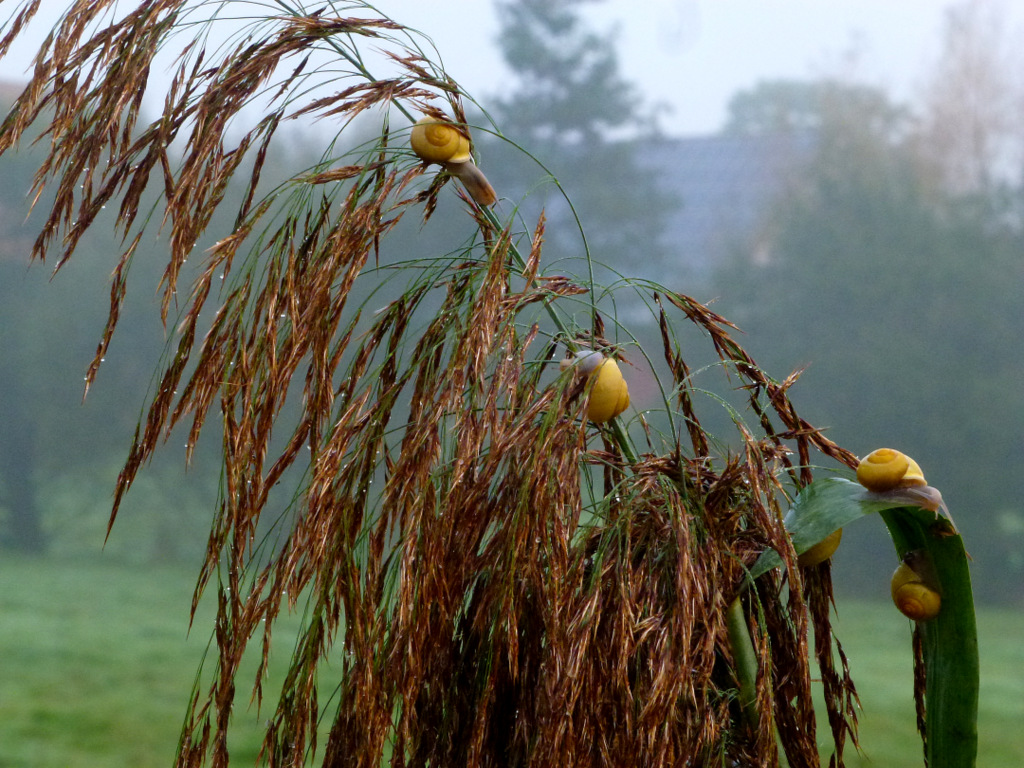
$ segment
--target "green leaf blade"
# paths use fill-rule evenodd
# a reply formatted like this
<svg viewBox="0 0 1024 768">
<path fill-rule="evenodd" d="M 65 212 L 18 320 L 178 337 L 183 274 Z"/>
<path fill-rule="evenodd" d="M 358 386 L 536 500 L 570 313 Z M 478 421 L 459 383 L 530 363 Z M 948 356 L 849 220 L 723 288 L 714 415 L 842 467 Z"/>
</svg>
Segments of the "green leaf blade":
<svg viewBox="0 0 1024 768">
<path fill-rule="evenodd" d="M 843 478 L 827 478 L 807 485 L 794 501 L 784 521 L 798 555 L 840 528 L 864 516 L 879 513 L 889 530 L 899 558 L 912 551 L 923 552 L 933 568 L 942 598 L 942 607 L 936 618 L 919 623 L 925 670 L 925 752 L 929 768 L 971 768 L 976 764 L 979 669 L 976 621 L 968 558 L 962 538 L 945 511 L 939 513 L 907 504 L 907 498 L 868 492 L 859 484 Z M 763 553 L 749 572 L 753 579 L 782 564 L 782 557 L 772 549 Z"/>
<path fill-rule="evenodd" d="M 930 561 L 939 584 L 942 601 L 941 611 L 934 619 L 919 623 L 926 674 L 925 700 L 926 706 L 926 753 L 930 768 L 952 768 L 956 766 L 974 766 L 977 752 L 977 716 L 979 689 L 979 664 L 975 613 L 968 558 L 962 539 L 944 518 L 926 510 L 904 507 L 882 512 L 900 558 L 909 551 L 924 551 Z"/>
</svg>

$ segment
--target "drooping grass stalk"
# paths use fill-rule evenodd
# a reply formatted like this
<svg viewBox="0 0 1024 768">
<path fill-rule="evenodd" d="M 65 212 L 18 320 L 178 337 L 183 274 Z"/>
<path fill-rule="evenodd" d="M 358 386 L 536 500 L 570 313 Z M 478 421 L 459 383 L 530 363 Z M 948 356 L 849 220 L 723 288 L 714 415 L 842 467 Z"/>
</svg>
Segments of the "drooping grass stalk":
<svg viewBox="0 0 1024 768">
<path fill-rule="evenodd" d="M 941 593 L 941 608 L 936 616 L 915 623 L 913 632 L 915 652 L 914 689 L 927 766 L 973 766 L 976 760 L 979 675 L 977 635 L 971 580 L 964 542 L 943 504 L 937 511 L 908 505 L 909 497 L 900 491 L 875 495 L 848 479 L 832 477 L 813 482 L 800 493 L 785 519 L 796 551 L 802 553 L 834 531 L 865 517 L 880 516 L 888 529 L 900 559 L 914 552 L 925 562 Z M 782 558 L 771 549 L 762 555 L 749 574 L 753 580 L 781 564 Z M 893 621 L 903 620 L 893 608 Z M 888 572 L 879 575 L 888 580 Z M 927 489 L 935 499 L 934 489 Z"/>
<path fill-rule="evenodd" d="M 368 83 L 378 83 L 378 79 L 368 68 L 358 54 L 358 49 L 350 50 L 332 39 L 328 41 L 335 51 L 353 66 Z M 549 302 L 543 302 L 544 309 L 557 329 L 566 348 L 571 353 L 577 350 L 574 336 Z M 626 432 L 616 418 L 611 425 L 611 434 L 630 465 L 636 462 L 636 453 Z M 478 206 L 478 211 L 496 232 L 505 231 L 506 225 L 501 222 L 493 209 L 485 206 Z M 507 243 L 508 254 L 516 268 L 523 274 L 527 275 L 527 263 L 514 242 Z M 397 102 L 393 105 L 412 123 L 416 121 L 415 117 L 403 102 Z M 274 1 L 289 14 L 300 16 L 299 9 L 283 0 Z M 590 286 L 594 285 L 593 265 L 588 257 L 587 264 L 590 274 Z M 566 194 L 566 197 L 578 225 L 579 219 L 571 200 Z M 581 236 L 585 237 L 584 230 L 580 226 Z M 531 283 L 531 287 L 536 285 L 535 278 Z M 589 249 L 584 249 L 589 255 Z"/>
<path fill-rule="evenodd" d="M 944 517 L 938 519 L 930 512 L 917 508 L 892 508 L 880 511 L 901 559 L 911 553 L 921 553 L 938 580 L 942 604 L 938 614 L 931 619 L 916 622 L 913 629 L 915 650 L 920 649 L 920 656 L 915 652 L 915 665 L 923 666 L 924 686 L 915 673 L 915 696 L 919 710 L 924 712 L 924 726 L 922 733 L 926 763 L 931 768 L 973 767 L 977 758 L 978 738 L 977 726 L 979 685 L 978 639 L 969 564 L 962 537 Z"/>
<path fill-rule="evenodd" d="M 145 252 L 146 217 L 162 218 L 169 249 L 163 269 L 161 314 L 179 319 L 118 484 L 114 514 L 141 468 L 176 429 L 186 429 L 189 447 L 205 432 L 220 432 L 222 489 L 195 595 L 214 592 L 216 648 L 188 706 L 178 765 L 229 764 L 228 736 L 244 655 L 256 637 L 264 671 L 280 613 L 302 607 L 304 626 L 275 706 L 265 701 L 260 674 L 251 686 L 255 705 L 269 708 L 264 755 L 269 765 L 323 764 L 398 765 L 777 764 L 776 730 L 792 765 L 816 765 L 807 611 L 830 652 L 827 583 L 803 580 L 783 518 L 783 503 L 809 481 L 812 455 L 850 464 L 855 460 L 797 414 L 787 394 L 797 377 L 777 381 L 765 374 L 731 336 L 732 324 L 693 299 L 650 283 L 624 281 L 607 290 L 641 296 L 662 342 L 622 329 L 641 352 L 636 366 L 657 380 L 662 402 L 649 413 L 667 424 L 640 455 L 619 419 L 602 431 L 604 450 L 589 439 L 581 381 L 544 375 L 556 348 L 598 343 L 598 315 L 587 340 L 558 311 L 585 290 L 565 279 L 543 280 L 542 225 L 537 224 L 525 257 L 512 224 L 466 200 L 460 245 L 437 254 L 407 240 L 401 262 L 386 252 L 410 210 L 433 224 L 439 196 L 458 188 L 440 173 L 427 182 L 388 115 L 437 111 L 466 126 L 462 89 L 424 54 L 415 33 L 357 3 L 316 8 L 274 1 L 274 15 L 248 20 L 215 52 L 200 11 L 222 16 L 236 5 L 157 0 L 109 20 L 110 3 L 80 0 L 44 47 L 36 74 L 0 131 L 0 152 L 13 146 L 36 119 L 45 123 L 51 148 L 37 184 L 57 186 L 35 253 L 70 258 L 103 204 L 117 204 L 126 249 L 114 268 L 109 318 L 97 355 L 99 361 L 117 325 L 130 270 Z M 332 140 L 319 162 L 269 186 L 264 176 L 283 123 L 298 116 L 337 121 L 343 134 L 366 114 L 379 120 L 374 139 Z M 697 378 L 727 372 L 727 388 L 742 387 L 753 424 L 710 383 L 711 398 L 729 406 L 737 443 L 726 449 L 702 426 Z M 144 126 L 140 97 L 157 54 L 182 30 L 196 36 L 172 67 L 174 79 L 159 117 Z M 773 548 L 787 569 L 763 574 L 756 597 L 764 618 L 737 636 L 736 599 L 764 549 Z M 698 328 L 719 363 L 694 370 L 676 332 L 681 325 Z M 362 54 L 367 45 L 385 48 L 398 74 L 375 77 Z M 237 136 L 231 130 L 247 105 L 267 103 L 257 126 Z M 841 732 L 854 716 L 838 692 L 825 701 Z M 587 253 L 591 312 L 599 294 Z M 751 701 L 765 705 L 755 715 L 767 729 L 748 725 Z M 537 316 L 550 318 L 556 331 L 545 337 Z M 737 672 L 746 720 L 735 709 Z M 227 225 L 215 215 L 229 204 L 234 212 Z"/>
</svg>

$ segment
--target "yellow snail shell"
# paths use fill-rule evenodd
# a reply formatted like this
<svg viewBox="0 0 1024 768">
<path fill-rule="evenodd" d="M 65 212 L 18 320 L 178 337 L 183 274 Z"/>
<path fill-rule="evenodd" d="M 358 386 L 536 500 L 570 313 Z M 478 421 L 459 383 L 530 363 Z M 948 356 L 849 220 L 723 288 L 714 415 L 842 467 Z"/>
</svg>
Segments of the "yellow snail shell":
<svg viewBox="0 0 1024 768">
<path fill-rule="evenodd" d="M 424 117 L 415 124 L 411 132 L 410 141 L 413 151 L 425 162 L 443 163 L 447 162 L 456 163 L 466 162 L 471 160 L 469 139 L 454 126 L 430 117 Z"/>
<path fill-rule="evenodd" d="M 874 451 L 861 460 L 857 468 L 857 481 L 872 492 L 880 493 L 900 487 L 923 486 L 927 484 L 919 466 L 913 459 L 898 451 L 886 447 Z"/>
<path fill-rule="evenodd" d="M 596 424 L 604 423 L 621 414 L 630 404 L 628 387 L 616 361 L 598 352 L 584 351 L 577 353 L 576 360 L 570 359 L 564 360 L 561 365 L 562 369 L 577 362 L 580 371 L 590 377 L 593 383 L 591 388 L 587 414 L 588 419 Z"/>
<path fill-rule="evenodd" d="M 920 575 L 905 562 L 897 568 L 892 577 L 891 588 L 892 599 L 897 608 L 906 616 L 916 621 L 927 621 L 938 615 L 941 607 L 941 596 L 938 591 L 926 585 Z"/>
<path fill-rule="evenodd" d="M 815 566 L 830 558 L 838 548 L 842 537 L 842 528 L 839 528 L 816 544 L 806 550 L 798 556 L 798 565 L 805 567 Z"/>
<path fill-rule="evenodd" d="M 472 160 L 469 138 L 453 125 L 430 117 L 424 117 L 415 123 L 410 136 L 410 143 L 415 154 L 427 163 L 438 163 L 450 174 L 460 179 L 469 194 L 476 203 L 482 206 L 492 206 L 497 200 L 497 195 L 488 180 Z"/>
</svg>

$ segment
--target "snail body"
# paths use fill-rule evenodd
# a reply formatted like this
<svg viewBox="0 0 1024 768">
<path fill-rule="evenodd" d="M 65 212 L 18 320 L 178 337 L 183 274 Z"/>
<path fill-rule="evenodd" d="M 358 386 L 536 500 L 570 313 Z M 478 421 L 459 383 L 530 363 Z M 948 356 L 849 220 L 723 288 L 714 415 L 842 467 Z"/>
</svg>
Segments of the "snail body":
<svg viewBox="0 0 1024 768">
<path fill-rule="evenodd" d="M 585 351 L 577 353 L 576 357 L 562 361 L 561 368 L 577 364 L 579 371 L 589 376 L 592 382 L 586 418 L 595 423 L 605 423 L 621 413 L 630 405 L 628 387 L 616 361 L 598 352 Z"/>
<path fill-rule="evenodd" d="M 415 154 L 426 163 L 438 163 L 450 174 L 460 179 L 473 200 L 483 206 L 492 205 L 497 199 L 496 193 L 484 175 L 472 160 L 471 149 L 469 138 L 454 125 L 431 117 L 424 117 L 415 123 L 410 136 L 410 144 Z"/>
<path fill-rule="evenodd" d="M 952 519 L 939 491 L 935 488 L 928 485 L 920 466 L 913 459 L 894 449 L 880 448 L 872 452 L 859 462 L 856 472 L 858 482 L 868 490 L 889 500 L 897 500 L 938 513 L 941 511 L 951 523 Z"/>
<path fill-rule="evenodd" d="M 941 608 L 941 596 L 938 590 L 926 582 L 925 578 L 908 563 L 904 560 L 893 574 L 891 585 L 891 593 L 894 604 L 905 616 L 916 621 L 927 621 L 937 616 Z"/>
</svg>

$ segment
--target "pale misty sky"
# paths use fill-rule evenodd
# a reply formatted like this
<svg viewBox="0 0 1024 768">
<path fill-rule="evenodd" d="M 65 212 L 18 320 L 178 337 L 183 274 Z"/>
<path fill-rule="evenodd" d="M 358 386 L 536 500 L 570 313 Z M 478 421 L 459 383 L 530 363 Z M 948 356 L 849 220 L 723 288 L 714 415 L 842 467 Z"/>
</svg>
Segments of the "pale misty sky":
<svg viewBox="0 0 1024 768">
<path fill-rule="evenodd" d="M 650 100 L 665 103 L 673 110 L 663 118 L 662 129 L 669 135 L 697 135 L 715 132 L 723 122 L 726 104 L 733 93 L 768 78 L 807 78 L 845 71 L 849 51 L 859 51 L 854 71 L 858 79 L 883 87 L 899 99 L 909 98 L 921 84 L 939 52 L 945 9 L 954 4 L 948 0 L 610 0 L 582 8 L 597 30 L 615 30 L 621 66 L 628 79 L 641 86 Z M 493 3 L 479 0 L 454 0 L 426 3 L 397 0 L 377 4 L 397 20 L 431 35 L 441 52 L 447 69 L 477 99 L 499 90 L 504 69 L 494 41 L 498 32 Z M 997 2 L 1015 29 L 1024 21 L 1024 3 L 1002 3 Z"/>
<path fill-rule="evenodd" d="M 641 87 L 649 101 L 669 106 L 660 126 L 667 135 L 700 135 L 715 132 L 722 124 L 728 99 L 738 90 L 770 78 L 807 78 L 849 71 L 848 53 L 858 51 L 854 73 L 859 80 L 885 88 L 898 99 L 908 99 L 920 86 L 938 55 L 944 15 L 953 0 L 607 0 L 580 8 L 598 31 L 614 30 L 622 69 L 628 79 Z M 487 96 L 498 92 L 509 79 L 495 42 L 499 30 L 492 0 L 379 0 L 375 7 L 397 21 L 431 36 L 449 73 L 486 108 Z M 67 5 L 67 0 L 45 0 L 31 40 L 24 40 L 1 65 L 0 79 L 19 79 L 40 39 Z M 975 0 L 1000 7 L 1013 30 L 1024 29 L 1024 3 L 995 0 Z M 16 9 L 19 4 L 9 0 L 0 6 L 0 19 Z M 238 2 L 236 8 L 258 9 L 272 4 Z M 120 3 L 122 10 L 137 5 L 133 0 Z"/>
</svg>

